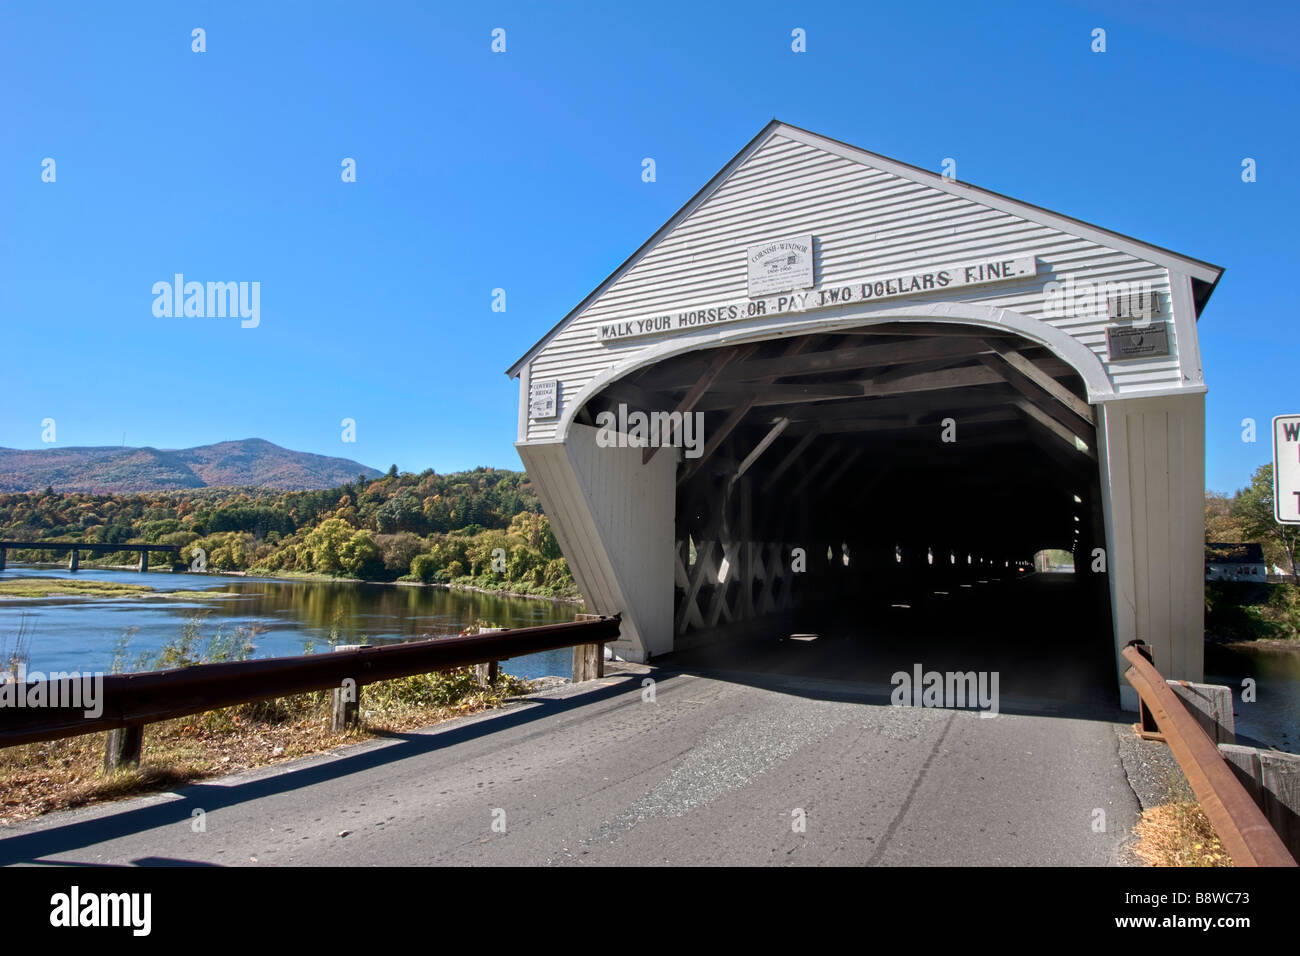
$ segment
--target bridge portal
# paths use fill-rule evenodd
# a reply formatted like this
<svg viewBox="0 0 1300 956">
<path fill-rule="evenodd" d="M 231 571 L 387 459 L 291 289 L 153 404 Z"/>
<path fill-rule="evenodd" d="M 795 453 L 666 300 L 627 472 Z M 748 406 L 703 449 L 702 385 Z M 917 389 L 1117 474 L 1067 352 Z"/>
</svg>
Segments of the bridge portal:
<svg viewBox="0 0 1300 956">
<path fill-rule="evenodd" d="M 508 370 L 520 380 L 519 451 L 591 611 L 624 614 L 619 655 L 637 661 L 730 638 L 833 629 L 852 618 L 918 610 L 988 623 L 1008 606 L 1055 608 L 1076 627 L 1081 660 L 1100 653 L 1128 706 L 1137 706 L 1120 674 L 1119 649 L 1136 637 L 1154 646 L 1160 669 L 1172 678 L 1202 679 L 1204 392 L 1195 324 L 1222 270 L 1209 264 L 773 121 L 638 251 Z M 1036 605 L 1020 585 L 1034 574 L 1033 556 L 1048 548 L 1066 554 L 1073 573 L 1067 594 Z M 1049 640 L 1061 629 L 1007 612 L 1023 636 Z"/>
</svg>

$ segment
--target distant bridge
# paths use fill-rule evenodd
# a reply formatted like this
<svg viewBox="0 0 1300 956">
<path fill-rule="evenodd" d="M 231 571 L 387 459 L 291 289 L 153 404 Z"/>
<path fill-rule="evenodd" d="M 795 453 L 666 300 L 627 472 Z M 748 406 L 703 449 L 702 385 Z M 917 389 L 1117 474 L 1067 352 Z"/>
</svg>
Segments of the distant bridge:
<svg viewBox="0 0 1300 956">
<path fill-rule="evenodd" d="M 148 570 L 148 556 L 150 552 L 162 552 L 169 553 L 179 559 L 180 546 L 172 545 L 128 543 L 96 543 L 52 541 L 0 541 L 0 572 L 6 567 L 7 550 L 12 549 L 70 551 L 68 570 L 74 572 L 79 569 L 80 552 L 85 551 L 96 553 L 114 553 L 124 551 L 139 552 L 139 571 L 144 572 Z"/>
</svg>

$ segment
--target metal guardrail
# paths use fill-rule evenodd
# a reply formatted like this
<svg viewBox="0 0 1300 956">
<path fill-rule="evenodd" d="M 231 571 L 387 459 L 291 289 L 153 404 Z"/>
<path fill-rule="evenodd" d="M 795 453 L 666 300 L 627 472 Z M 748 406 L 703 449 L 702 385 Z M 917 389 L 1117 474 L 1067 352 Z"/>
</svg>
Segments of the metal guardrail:
<svg viewBox="0 0 1300 956">
<path fill-rule="evenodd" d="M 1238 866 L 1296 867 L 1297 863 L 1263 813 L 1227 765 L 1218 749 L 1144 654 L 1145 646 L 1135 642 L 1123 650 L 1122 655 L 1130 666 L 1123 676 L 1137 691 L 1144 706 L 1159 728 L 1206 815 L 1230 856 Z"/>
<path fill-rule="evenodd" d="M 83 708 L 0 706 L 0 747 L 132 727 L 236 705 L 318 690 L 336 689 L 348 678 L 360 686 L 378 681 L 503 660 L 537 652 L 613 641 L 619 637 L 620 615 L 589 620 L 382 646 L 368 646 L 334 653 L 197 665 L 173 670 L 103 676 L 99 702 L 103 711 L 98 717 L 86 717 Z M 32 684 L 20 684 L 14 690 L 30 701 Z M 46 680 L 45 700 L 53 700 L 51 683 Z"/>
</svg>

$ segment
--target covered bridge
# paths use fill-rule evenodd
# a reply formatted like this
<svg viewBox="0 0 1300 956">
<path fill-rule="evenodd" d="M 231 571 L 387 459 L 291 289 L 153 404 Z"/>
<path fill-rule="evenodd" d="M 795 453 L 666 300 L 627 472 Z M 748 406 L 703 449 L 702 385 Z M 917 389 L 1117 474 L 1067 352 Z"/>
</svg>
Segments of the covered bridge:
<svg viewBox="0 0 1300 956">
<path fill-rule="evenodd" d="M 798 609 L 881 593 L 892 605 L 1020 573 L 1042 549 L 1072 550 L 1077 574 L 1099 607 L 1101 653 L 1119 674 L 1118 650 L 1135 637 L 1154 645 L 1157 663 L 1168 678 L 1202 679 L 1204 393 L 1196 323 L 1223 270 L 1204 262 L 775 121 L 767 126 L 670 220 L 508 370 L 519 382 L 518 450 L 591 611 L 624 614 L 620 656 L 642 661 L 721 634 L 798 626 Z"/>
</svg>

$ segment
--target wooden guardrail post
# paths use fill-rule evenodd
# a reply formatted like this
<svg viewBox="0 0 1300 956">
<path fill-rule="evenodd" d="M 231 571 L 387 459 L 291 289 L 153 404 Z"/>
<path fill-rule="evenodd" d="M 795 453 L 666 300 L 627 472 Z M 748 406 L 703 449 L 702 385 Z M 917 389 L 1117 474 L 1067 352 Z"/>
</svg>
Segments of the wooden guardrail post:
<svg viewBox="0 0 1300 956">
<path fill-rule="evenodd" d="M 575 683 L 598 679 L 604 677 L 604 644 L 578 644 L 573 647 L 572 682 Z M 601 615 L 591 614 L 576 614 L 575 622 L 600 619 Z"/>
<path fill-rule="evenodd" d="M 120 769 L 128 769 L 138 767 L 142 755 L 144 725 L 136 724 L 122 728 L 118 728 L 108 731 L 106 745 L 104 763 L 104 774 L 111 774 Z"/>
<path fill-rule="evenodd" d="M 361 689 L 353 676 L 343 680 L 340 686 L 332 689 L 331 732 L 338 733 L 356 726 L 359 721 Z M 333 652 L 354 651 L 360 648 L 359 644 L 335 645 Z"/>
<path fill-rule="evenodd" d="M 499 678 L 500 670 L 500 661 L 491 661 L 475 665 L 476 678 L 479 686 L 485 689 L 490 688 L 496 684 Z"/>
<path fill-rule="evenodd" d="M 500 671 L 500 661 L 493 660 L 475 665 L 476 680 L 479 686 L 484 689 L 490 689 L 498 682 Z M 509 629 L 503 627 L 480 627 L 477 632 L 480 635 L 501 633 Z"/>
<path fill-rule="evenodd" d="M 1139 696 L 1140 723 L 1135 725 L 1135 729 L 1141 738 L 1164 742 L 1165 738 L 1161 732 L 1154 715 L 1144 699 Z M 1137 653 L 1154 668 L 1155 664 L 1153 653 L 1150 646 L 1139 640 L 1134 642 L 1130 645 L 1133 649 Z"/>
</svg>

